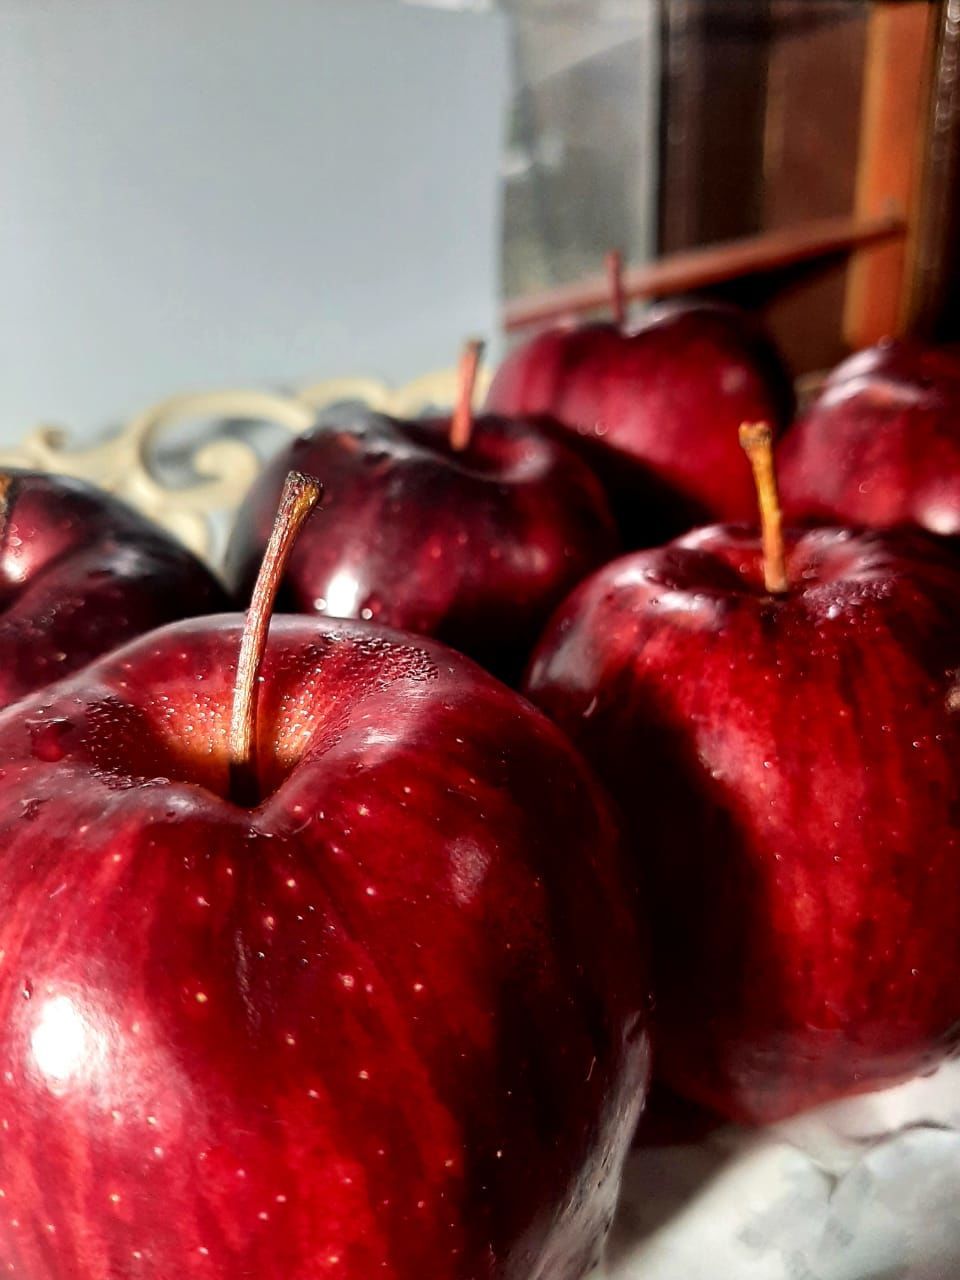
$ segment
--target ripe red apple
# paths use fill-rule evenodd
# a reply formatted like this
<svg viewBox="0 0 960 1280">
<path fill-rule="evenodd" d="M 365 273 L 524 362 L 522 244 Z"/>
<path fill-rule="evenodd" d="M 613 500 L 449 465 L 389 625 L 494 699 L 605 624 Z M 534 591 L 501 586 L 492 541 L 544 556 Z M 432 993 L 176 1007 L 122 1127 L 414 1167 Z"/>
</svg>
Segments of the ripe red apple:
<svg viewBox="0 0 960 1280">
<path fill-rule="evenodd" d="M 621 805 L 653 906 L 659 1072 L 677 1092 L 741 1121 L 767 1121 L 849 1092 L 877 1088 L 935 1067 L 960 1041 L 960 613 L 960 566 L 921 533 L 824 529 L 786 534 L 783 564 L 777 566 L 775 528 L 768 520 L 766 557 L 753 531 L 728 525 L 698 530 L 659 550 L 619 558 L 579 587 L 556 615 L 534 657 L 526 689 L 584 751 Z"/>
<path fill-rule="evenodd" d="M 228 552 L 227 572 L 242 594 L 254 579 L 286 472 L 293 468 L 323 477 L 325 510 L 310 522 L 295 548 L 280 600 L 288 610 L 366 619 L 436 637 L 509 680 L 518 678 L 546 619 L 576 582 L 617 552 L 613 519 L 597 479 L 577 456 L 527 422 L 486 416 L 468 424 L 463 438 L 451 438 L 465 423 L 461 417 L 408 422 L 368 414 L 344 426 L 323 425 L 297 439 L 274 460 L 242 506 Z"/>
<path fill-rule="evenodd" d="M 708 519 L 752 519 L 755 501 L 735 438 L 741 421 L 766 419 L 778 426 L 789 420 L 793 402 L 790 382 L 772 345 L 750 318 L 732 308 L 699 302 L 654 307 L 635 330 L 608 323 L 546 330 L 516 348 L 500 366 L 485 403 L 490 412 L 515 416 L 545 415 L 558 423 L 560 436 L 576 443 L 607 486 L 626 542 L 632 546 L 650 546 Z"/>
<path fill-rule="evenodd" d="M 79 480 L 10 469 L 0 474 L 0 707 L 73 671 L 108 650 L 152 628 L 192 614 L 208 613 L 226 606 L 225 593 L 198 560 L 155 525 L 119 501 Z"/>
<path fill-rule="evenodd" d="M 630 893 L 621 877 L 615 829 L 598 786 L 560 732 L 514 693 L 444 646 L 363 623 L 279 618 L 262 650 L 268 612 L 247 628 L 237 677 L 241 619 L 228 616 L 173 625 L 141 639 L 0 716 L 0 1127 L 0 1270 L 36 1280 L 320 1280 L 577 1280 L 589 1266 L 612 1214 L 623 1160 L 649 1074 L 646 999 Z"/>
<path fill-rule="evenodd" d="M 882 527 L 913 523 L 941 536 L 960 534 L 960 355 L 907 340 L 890 340 L 856 354 L 834 370 L 809 412 L 786 433 L 777 456 L 785 512 L 791 519 Z"/>
</svg>

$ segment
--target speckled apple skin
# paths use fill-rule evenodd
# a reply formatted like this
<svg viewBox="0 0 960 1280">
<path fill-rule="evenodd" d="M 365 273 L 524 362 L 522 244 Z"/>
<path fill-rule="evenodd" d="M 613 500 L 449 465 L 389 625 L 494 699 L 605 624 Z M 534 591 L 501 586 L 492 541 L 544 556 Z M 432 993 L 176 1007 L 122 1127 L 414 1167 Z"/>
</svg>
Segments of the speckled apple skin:
<svg viewBox="0 0 960 1280">
<path fill-rule="evenodd" d="M 914 524 L 939 535 L 960 536 L 960 354 L 905 340 L 890 340 L 856 354 L 835 369 L 811 408 L 784 436 L 777 455 L 784 510 L 796 521 L 887 527 Z"/>
<path fill-rule="evenodd" d="M 255 578 L 286 474 L 292 468 L 318 477 L 324 485 L 323 505 L 310 520 L 294 548 L 279 604 L 289 610 L 365 619 L 435 637 L 472 657 L 507 681 L 517 681 L 551 612 L 576 583 L 619 551 L 614 521 L 599 481 L 579 457 L 528 423 L 482 416 L 475 422 L 469 448 L 459 453 L 450 450 L 448 419 L 403 422 L 374 414 L 341 426 L 323 425 L 296 440 L 274 460 L 241 508 L 227 555 L 227 574 L 243 596 Z"/>
<path fill-rule="evenodd" d="M 631 890 L 625 886 L 615 829 L 597 785 L 560 732 L 516 695 L 444 647 L 366 625 L 301 618 L 275 619 L 262 675 L 259 733 L 262 803 L 251 811 L 226 800 L 225 746 L 240 620 L 229 616 L 166 627 L 0 716 L 0 1271 L 37 1280 L 319 1280 L 577 1280 L 595 1255 L 613 1211 L 623 1160 L 645 1093 L 649 1068 L 647 994 Z"/>
<path fill-rule="evenodd" d="M 122 502 L 80 480 L 4 468 L 2 474 L 11 477 L 5 519 L 0 524 L 0 707 L 64 676 L 137 635 L 185 616 L 207 614 L 228 607 L 224 592 L 200 561 L 163 531 Z"/>
<path fill-rule="evenodd" d="M 790 381 L 769 341 L 747 316 L 731 308 L 701 302 L 655 307 L 637 329 L 627 331 L 605 324 L 546 330 L 516 348 L 500 366 L 487 397 L 487 410 L 508 415 L 544 415 L 556 421 L 560 436 L 579 449 L 605 482 L 627 546 L 652 546 L 707 520 L 749 520 L 755 515 L 755 496 L 738 442 L 738 428 L 742 422 L 768 421 L 775 432 L 789 420 L 793 402 Z"/>
<path fill-rule="evenodd" d="M 659 1072 L 674 1089 L 739 1121 L 772 1120 L 840 1095 L 880 1087 L 935 1068 L 960 1038 L 960 704 L 960 569 L 924 536 L 817 531 L 788 536 L 789 594 L 773 599 L 763 588 L 757 537 L 744 529 L 713 526 L 656 551 L 621 558 L 582 585 L 556 615 L 533 660 L 527 691 L 573 737 L 617 797 L 634 839 L 635 860 L 648 884 L 653 924 Z"/>
</svg>

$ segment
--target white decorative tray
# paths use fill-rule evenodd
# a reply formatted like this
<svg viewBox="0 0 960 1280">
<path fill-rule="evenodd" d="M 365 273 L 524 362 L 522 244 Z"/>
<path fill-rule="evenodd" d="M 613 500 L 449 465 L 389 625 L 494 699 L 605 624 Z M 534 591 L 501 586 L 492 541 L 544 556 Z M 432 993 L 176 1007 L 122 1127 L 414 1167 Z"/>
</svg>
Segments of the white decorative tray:
<svg viewBox="0 0 960 1280">
<path fill-rule="evenodd" d="M 443 408 L 454 403 L 458 374 L 456 368 L 427 374 L 398 389 L 373 378 L 357 377 L 316 382 L 290 393 L 248 389 L 230 389 L 175 395 L 135 416 L 118 431 L 91 445 L 73 448 L 68 434 L 61 426 L 40 425 L 33 428 L 12 448 L 0 449 L 0 466 L 18 466 L 91 480 L 153 518 L 201 556 L 217 565 L 218 533 L 249 488 L 264 462 L 259 449 L 246 438 L 218 433 L 225 423 L 267 424 L 297 435 L 312 426 L 319 412 L 339 405 L 360 404 L 376 411 L 400 417 L 416 416 L 429 408 Z M 157 457 L 174 428 L 183 421 L 199 426 L 180 453 L 177 481 L 166 483 L 157 475 Z M 484 371 L 477 377 L 476 396 L 479 403 L 486 393 L 490 375 Z"/>
<path fill-rule="evenodd" d="M 767 1130 L 747 1131 L 726 1125 L 689 1137 L 643 1126 L 629 1163 L 621 1205 L 604 1266 L 594 1280 L 959 1280 L 960 1268 L 960 1063 L 954 1062 L 930 1078 L 821 1109 Z M 93 445 L 74 449 L 60 428 L 37 426 L 14 448 L 0 451 L 0 463 L 80 476 L 96 482 L 151 516 L 216 566 L 224 528 L 263 463 L 262 449 L 223 424 L 262 423 L 296 434 L 313 425 L 319 411 L 353 403 L 402 417 L 450 405 L 454 399 L 457 371 L 447 369 L 393 390 L 373 378 L 353 378 L 319 383 L 288 394 L 251 390 L 230 390 L 173 397 L 134 418 L 117 433 Z M 156 462 L 178 423 L 207 424 L 181 442 L 174 480 L 159 477 Z M 483 397 L 487 378 L 479 378 L 477 395 Z"/>
</svg>

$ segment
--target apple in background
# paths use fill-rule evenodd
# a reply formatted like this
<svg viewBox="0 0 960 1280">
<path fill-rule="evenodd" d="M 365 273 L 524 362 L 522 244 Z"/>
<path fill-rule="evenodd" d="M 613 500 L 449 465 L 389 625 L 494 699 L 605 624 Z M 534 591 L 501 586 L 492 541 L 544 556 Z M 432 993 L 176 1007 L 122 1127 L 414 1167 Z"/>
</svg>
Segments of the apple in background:
<svg viewBox="0 0 960 1280">
<path fill-rule="evenodd" d="M 789 421 L 793 405 L 791 383 L 771 342 L 747 315 L 730 307 L 703 303 L 674 303 L 652 308 L 637 329 L 626 330 L 614 323 L 545 330 L 517 347 L 500 366 L 485 402 L 488 412 L 513 416 L 545 415 L 557 423 L 560 436 L 576 444 L 607 486 L 627 546 L 651 546 L 704 521 L 752 519 L 755 509 L 752 491 L 735 438 L 740 422 L 767 419 L 777 427 Z"/>
<path fill-rule="evenodd" d="M 883 527 L 912 523 L 940 535 L 960 535 L 960 354 L 905 340 L 888 340 L 853 356 L 835 369 L 809 411 L 786 433 L 777 455 L 785 513 L 792 519 Z"/>
<path fill-rule="evenodd" d="M 509 681 L 519 678 L 534 643 L 552 611 L 576 583 L 618 551 L 614 523 L 599 481 L 573 451 L 547 437 L 529 422 L 484 416 L 473 422 L 469 412 L 479 348 L 474 344 L 467 352 L 459 405 L 452 418 L 406 422 L 368 413 L 344 426 L 323 425 L 294 440 L 262 475 L 240 510 L 227 554 L 227 575 L 243 596 L 255 576 L 286 472 L 294 468 L 320 477 L 325 489 L 324 509 L 307 526 L 294 551 L 280 597 L 282 609 L 367 619 L 441 639 Z"/>
<path fill-rule="evenodd" d="M 930 539 L 911 531 L 856 533 L 839 528 L 777 534 L 775 502 L 767 501 L 764 543 L 747 528 L 722 526 L 698 530 L 664 548 L 621 558 L 581 585 L 556 615 L 534 656 L 526 690 L 580 745 L 621 806 L 647 886 L 653 916 L 658 1069 L 666 1085 L 740 1122 L 770 1121 L 839 1095 L 883 1086 L 935 1067 L 960 1041 L 960 606 L 960 567 Z"/>
<path fill-rule="evenodd" d="M 179 618 L 225 608 L 227 596 L 201 562 L 150 521 L 107 494 L 79 480 L 12 469 L 0 472 L 0 707 L 71 672 L 132 637 Z"/>
<path fill-rule="evenodd" d="M 647 996 L 631 894 L 622 875 L 615 828 L 599 788 L 562 733 L 514 693 L 444 646 L 370 624 L 288 616 L 265 630 L 282 563 L 274 559 L 269 590 L 256 596 L 242 645 L 239 617 L 191 620 L 144 637 L 0 717 L 0 949 L 0 1189 L 0 1270 L 36 1280 L 241 1280 L 372 1280 L 577 1280 L 587 1270 L 613 1213 L 622 1164 L 648 1081 Z"/>
</svg>

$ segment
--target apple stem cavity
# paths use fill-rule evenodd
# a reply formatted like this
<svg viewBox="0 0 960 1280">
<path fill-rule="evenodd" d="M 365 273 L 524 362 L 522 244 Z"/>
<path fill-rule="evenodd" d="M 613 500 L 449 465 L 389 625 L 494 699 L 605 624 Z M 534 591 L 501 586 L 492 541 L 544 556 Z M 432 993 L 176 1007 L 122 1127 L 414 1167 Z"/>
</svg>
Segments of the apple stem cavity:
<svg viewBox="0 0 960 1280">
<path fill-rule="evenodd" d="M 308 517 L 322 496 L 323 487 L 316 479 L 291 470 L 285 481 L 273 527 L 253 591 L 242 634 L 233 698 L 229 740 L 229 785 L 231 798 L 236 804 L 251 808 L 259 802 L 256 726 L 260 672 L 276 597 L 293 547 Z"/>
<path fill-rule="evenodd" d="M 609 286 L 612 313 L 615 325 L 619 328 L 623 328 L 626 318 L 626 302 L 624 290 L 623 267 L 623 256 L 620 250 L 614 249 L 607 252 L 605 256 L 605 265 Z"/>
<path fill-rule="evenodd" d="M 474 422 L 473 404 L 478 374 L 486 343 L 479 339 L 471 339 L 465 343 L 460 360 L 458 374 L 458 395 L 451 421 L 449 437 L 450 447 L 456 452 L 462 452 L 468 448 L 472 437 Z"/>
<path fill-rule="evenodd" d="M 785 594 L 789 589 L 785 559 L 785 554 L 778 486 L 773 454 L 773 437 L 769 423 L 743 423 L 739 430 L 739 440 L 751 464 L 757 493 L 761 525 L 764 582 L 766 590 L 772 594 Z"/>
</svg>

